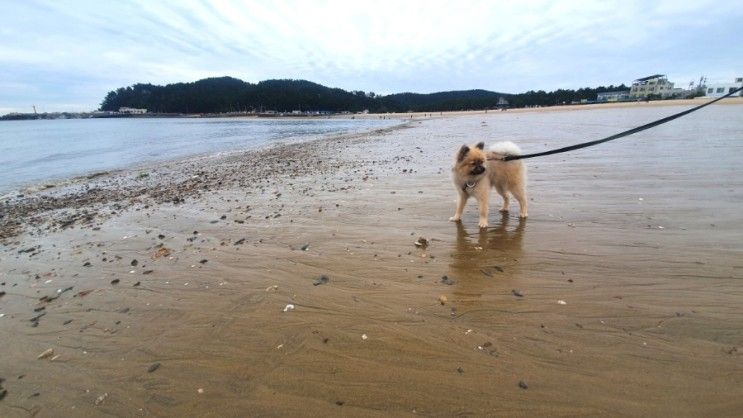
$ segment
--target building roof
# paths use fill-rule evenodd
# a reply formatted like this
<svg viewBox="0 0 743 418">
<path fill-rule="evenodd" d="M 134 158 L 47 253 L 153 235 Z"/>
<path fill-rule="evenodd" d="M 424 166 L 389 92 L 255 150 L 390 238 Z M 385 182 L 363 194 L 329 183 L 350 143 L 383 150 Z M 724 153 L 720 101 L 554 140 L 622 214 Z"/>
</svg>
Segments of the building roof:
<svg viewBox="0 0 743 418">
<path fill-rule="evenodd" d="M 665 77 L 665 75 L 661 74 L 657 74 L 637 79 L 634 81 L 640 81 L 638 82 L 646 81 L 652 79 L 663 77 Z"/>
</svg>

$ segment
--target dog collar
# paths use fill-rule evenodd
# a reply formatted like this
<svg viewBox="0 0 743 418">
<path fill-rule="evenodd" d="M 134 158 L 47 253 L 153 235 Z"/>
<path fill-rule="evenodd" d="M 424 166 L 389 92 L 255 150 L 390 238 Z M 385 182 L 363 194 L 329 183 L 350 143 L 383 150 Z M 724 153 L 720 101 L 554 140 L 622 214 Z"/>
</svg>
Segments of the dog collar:
<svg viewBox="0 0 743 418">
<path fill-rule="evenodd" d="M 463 191 L 468 192 L 472 190 L 476 186 L 477 182 L 472 182 L 468 181 L 463 184 L 462 189 Z"/>
</svg>

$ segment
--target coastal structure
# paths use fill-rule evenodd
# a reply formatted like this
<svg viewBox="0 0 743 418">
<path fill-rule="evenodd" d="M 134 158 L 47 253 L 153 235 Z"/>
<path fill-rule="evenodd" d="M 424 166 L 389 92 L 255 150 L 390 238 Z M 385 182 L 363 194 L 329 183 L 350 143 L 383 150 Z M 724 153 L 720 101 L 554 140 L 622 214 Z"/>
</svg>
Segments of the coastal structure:
<svg viewBox="0 0 743 418">
<path fill-rule="evenodd" d="M 630 99 L 630 91 L 614 91 L 597 93 L 597 97 L 596 101 L 599 103 L 613 102 L 626 101 Z"/>
<path fill-rule="evenodd" d="M 743 87 L 743 77 L 736 77 L 733 82 L 729 82 L 707 83 L 705 87 L 705 97 L 710 98 L 715 98 L 720 97 L 733 91 L 739 88 Z M 743 97 L 743 92 L 740 91 L 733 95 L 733 97 Z"/>
<path fill-rule="evenodd" d="M 147 113 L 147 109 L 134 108 L 126 107 L 120 107 L 119 109 L 119 113 L 124 114 L 143 114 Z"/>
<path fill-rule="evenodd" d="M 672 95 L 683 89 L 674 89 L 674 83 L 670 82 L 662 73 L 653 75 L 637 79 L 633 82 L 628 96 L 632 99 L 647 99 L 651 96 L 667 97 Z"/>
</svg>

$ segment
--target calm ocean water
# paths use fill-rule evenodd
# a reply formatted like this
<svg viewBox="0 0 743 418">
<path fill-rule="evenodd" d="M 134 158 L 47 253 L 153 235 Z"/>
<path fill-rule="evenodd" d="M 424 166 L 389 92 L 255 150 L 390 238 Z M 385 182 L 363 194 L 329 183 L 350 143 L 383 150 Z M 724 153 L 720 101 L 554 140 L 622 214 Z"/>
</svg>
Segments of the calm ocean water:
<svg viewBox="0 0 743 418">
<path fill-rule="evenodd" d="M 279 141 L 301 141 L 331 134 L 352 133 L 391 126 L 400 122 L 392 120 L 303 119 L 92 119 L 13 121 L 0 123 L 0 192 L 6 192 L 25 185 L 67 178 L 99 171 L 123 168 L 145 163 L 220 152 L 253 149 Z"/>
</svg>

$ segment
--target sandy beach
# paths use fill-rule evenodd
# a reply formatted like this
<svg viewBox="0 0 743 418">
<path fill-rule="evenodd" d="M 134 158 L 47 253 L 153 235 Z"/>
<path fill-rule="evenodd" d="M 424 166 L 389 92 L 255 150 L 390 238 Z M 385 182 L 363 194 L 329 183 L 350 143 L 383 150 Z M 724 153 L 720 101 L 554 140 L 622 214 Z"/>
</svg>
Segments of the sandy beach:
<svg viewBox="0 0 743 418">
<path fill-rule="evenodd" d="M 498 214 L 499 199 L 491 202 L 490 229 L 479 231 L 473 201 L 467 206 L 462 224 L 447 222 L 454 210 L 455 192 L 449 178 L 452 155 L 461 143 L 513 139 L 528 153 L 606 136 L 678 111 L 680 107 L 608 108 L 574 111 L 471 113 L 410 120 L 396 128 L 247 152 L 200 158 L 96 175 L 22 193 L 0 200 L 0 394 L 0 416 L 597 416 L 738 416 L 743 408 L 743 163 L 742 104 L 708 107 L 663 127 L 584 151 L 528 161 L 530 219 Z M 413 244 L 421 236 L 429 242 L 424 248 Z"/>
</svg>

